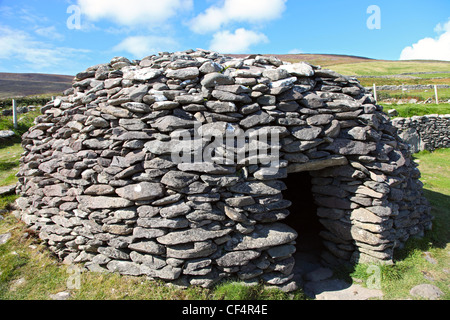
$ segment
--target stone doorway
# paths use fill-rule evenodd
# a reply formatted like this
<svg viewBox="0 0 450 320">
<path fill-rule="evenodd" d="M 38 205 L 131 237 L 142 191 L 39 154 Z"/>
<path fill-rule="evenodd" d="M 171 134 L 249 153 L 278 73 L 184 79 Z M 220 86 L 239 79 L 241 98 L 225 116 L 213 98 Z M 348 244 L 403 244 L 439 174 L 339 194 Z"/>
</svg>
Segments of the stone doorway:
<svg viewBox="0 0 450 320">
<path fill-rule="evenodd" d="M 319 256 L 324 249 L 323 240 L 319 235 L 321 231 L 325 230 L 324 226 L 320 223 L 317 213 L 318 206 L 314 201 L 312 189 L 312 178 L 309 172 L 300 172 L 298 173 L 290 173 L 287 178 L 283 180 L 287 187 L 283 192 L 283 198 L 292 202 L 292 204 L 289 208 L 290 214 L 283 222 L 297 231 L 298 235 L 296 246 L 297 252 L 308 252 Z"/>
</svg>

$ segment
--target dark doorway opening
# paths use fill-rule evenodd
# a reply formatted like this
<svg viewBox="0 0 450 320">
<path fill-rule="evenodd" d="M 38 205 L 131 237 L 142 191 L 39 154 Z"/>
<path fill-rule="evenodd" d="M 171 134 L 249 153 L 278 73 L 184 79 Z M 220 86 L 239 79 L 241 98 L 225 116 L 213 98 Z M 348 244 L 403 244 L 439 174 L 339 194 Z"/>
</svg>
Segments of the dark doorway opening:
<svg viewBox="0 0 450 320">
<path fill-rule="evenodd" d="M 283 180 L 287 187 L 283 194 L 284 199 L 290 200 L 293 204 L 289 207 L 290 215 L 283 222 L 297 231 L 298 235 L 296 242 L 297 252 L 303 252 L 312 253 L 318 256 L 325 248 L 322 239 L 319 235 L 321 231 L 325 230 L 324 226 L 320 223 L 317 213 L 318 208 L 314 201 L 312 189 L 311 175 L 307 172 L 289 174 L 287 178 Z"/>
</svg>

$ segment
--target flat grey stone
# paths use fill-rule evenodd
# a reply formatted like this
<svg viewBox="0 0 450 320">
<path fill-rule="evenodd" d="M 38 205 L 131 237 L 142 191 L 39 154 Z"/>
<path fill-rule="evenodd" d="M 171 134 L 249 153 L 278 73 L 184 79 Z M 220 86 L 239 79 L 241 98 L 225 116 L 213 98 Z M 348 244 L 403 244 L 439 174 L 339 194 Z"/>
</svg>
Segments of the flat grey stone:
<svg viewBox="0 0 450 320">
<path fill-rule="evenodd" d="M 1 234 L 0 237 L 0 245 L 5 244 L 11 237 L 12 236 L 11 233 L 7 233 L 5 234 Z"/>
<path fill-rule="evenodd" d="M 261 253 L 257 251 L 251 250 L 247 250 L 245 251 L 239 251 L 227 253 L 221 257 L 217 259 L 216 258 L 216 262 L 219 266 L 224 267 L 242 266 L 248 264 L 249 261 L 254 259 L 260 256 Z"/>
<path fill-rule="evenodd" d="M 237 193 L 241 193 L 249 195 L 273 195 L 281 193 L 281 191 L 286 189 L 286 185 L 281 181 L 252 182 L 245 182 L 237 184 L 229 188 L 231 191 Z"/>
<path fill-rule="evenodd" d="M 107 269 L 111 272 L 116 272 L 125 275 L 137 276 L 141 275 L 141 269 L 139 265 L 133 262 L 126 261 L 112 260 L 106 265 Z"/>
<path fill-rule="evenodd" d="M 0 139 L 7 139 L 12 137 L 16 134 L 13 131 L 9 130 L 4 130 L 0 131 Z"/>
<path fill-rule="evenodd" d="M 256 230 L 248 235 L 238 235 L 227 243 L 227 247 L 233 250 L 240 250 L 263 249 L 281 245 L 289 243 L 295 240 L 298 235 L 296 231 L 288 226 L 284 224 L 278 223 L 269 224 L 258 226 L 257 225 Z"/>
<path fill-rule="evenodd" d="M 337 154 L 344 155 L 367 155 L 372 151 L 376 151 L 376 143 L 372 142 L 366 142 L 356 141 L 345 139 L 336 139 L 333 143 L 328 146 L 324 148 L 324 150 L 333 152 Z"/>
<path fill-rule="evenodd" d="M 433 285 L 429 284 L 421 284 L 414 287 L 410 290 L 410 294 L 413 296 L 431 300 L 435 300 L 440 298 L 443 294 L 443 292 L 437 287 Z"/>
<path fill-rule="evenodd" d="M 122 198 L 129 200 L 136 201 L 151 200 L 162 197 L 164 194 L 164 189 L 162 185 L 163 184 L 146 182 L 140 182 L 142 183 L 125 186 L 126 187 L 116 189 L 116 193 Z"/>
<path fill-rule="evenodd" d="M 166 75 L 167 77 L 172 78 L 183 80 L 194 79 L 198 77 L 199 75 L 199 69 L 196 67 L 187 67 L 189 68 L 184 68 L 180 69 L 172 70 L 167 71 Z"/>
<path fill-rule="evenodd" d="M 231 229 L 227 229 L 215 231 L 211 231 L 201 228 L 197 228 L 195 229 L 191 229 L 183 231 L 175 231 L 164 236 L 157 238 L 158 242 L 165 245 L 175 245 L 187 243 L 192 242 L 201 242 L 207 240 L 223 237 L 231 232 Z"/>
<path fill-rule="evenodd" d="M 17 185 L 12 185 L 8 186 L 0 187 L 0 196 L 12 194 L 15 192 L 16 186 Z"/>
<path fill-rule="evenodd" d="M 122 208 L 129 207 L 134 204 L 132 201 L 125 199 L 117 197 L 93 196 L 78 196 L 77 198 L 78 202 L 90 209 L 99 209 Z"/>
<path fill-rule="evenodd" d="M 128 248 L 135 251 L 144 253 L 149 254 L 160 255 L 165 253 L 165 248 L 161 245 L 153 241 L 143 241 L 141 242 L 133 243 L 128 246 Z"/>
<path fill-rule="evenodd" d="M 161 132 L 171 132 L 177 129 L 188 128 L 194 127 L 195 122 L 191 120 L 187 120 L 179 117 L 171 116 L 166 116 L 164 117 L 158 118 L 152 125 L 153 128 L 157 129 Z"/>
<path fill-rule="evenodd" d="M 294 75 L 302 77 L 310 77 L 314 75 L 314 71 L 312 67 L 309 65 L 303 62 L 300 63 L 290 64 L 280 66 L 279 69 L 283 69 L 287 71 L 291 74 Z"/>
<path fill-rule="evenodd" d="M 171 258 L 188 259 L 196 258 L 205 257 L 209 256 L 217 250 L 217 246 L 211 239 L 206 241 L 198 242 L 182 244 L 173 246 L 168 246 L 167 249 L 166 255 Z"/>
<path fill-rule="evenodd" d="M 166 185 L 166 186 L 174 188 L 179 189 L 186 187 L 190 184 L 198 180 L 199 176 L 194 174 L 177 171 L 170 171 L 161 179 L 161 183 Z"/>
<path fill-rule="evenodd" d="M 317 300 L 366 300 L 378 298 L 382 298 L 383 294 L 381 290 L 375 289 L 371 289 L 365 288 L 360 285 L 356 284 L 351 285 L 343 280 L 337 279 L 331 279 L 327 280 L 306 283 L 304 287 L 305 294 Z"/>
<path fill-rule="evenodd" d="M 201 81 L 201 85 L 207 88 L 211 88 L 216 86 L 217 85 L 231 85 L 235 83 L 234 79 L 232 77 L 219 73 L 210 73 L 205 75 L 204 79 Z"/>
<path fill-rule="evenodd" d="M 50 295 L 50 298 L 53 300 L 62 301 L 70 299 L 71 295 L 70 292 L 66 291 L 65 291 Z"/>
<path fill-rule="evenodd" d="M 137 225 L 144 228 L 162 228 L 179 229 L 187 227 L 189 225 L 189 221 L 187 219 L 180 217 L 171 219 L 161 218 L 139 218 L 137 221 Z"/>
<path fill-rule="evenodd" d="M 316 139 L 319 136 L 323 129 L 321 127 L 317 127 L 308 126 L 304 127 L 295 127 L 291 129 L 292 135 L 296 137 L 297 139 L 309 141 Z"/>
<path fill-rule="evenodd" d="M 133 262 L 137 264 L 141 264 L 153 269 L 153 270 L 157 270 L 162 268 L 166 266 L 167 265 L 165 259 L 162 258 L 154 255 L 148 254 L 142 254 L 135 251 L 130 252 L 130 257 Z"/>
<path fill-rule="evenodd" d="M 289 165 L 287 169 L 288 173 L 311 171 L 321 170 L 327 168 L 336 166 L 340 166 L 348 164 L 347 158 L 343 156 L 331 156 L 324 159 L 317 160 L 313 160 L 305 163 L 296 163 Z"/>
</svg>

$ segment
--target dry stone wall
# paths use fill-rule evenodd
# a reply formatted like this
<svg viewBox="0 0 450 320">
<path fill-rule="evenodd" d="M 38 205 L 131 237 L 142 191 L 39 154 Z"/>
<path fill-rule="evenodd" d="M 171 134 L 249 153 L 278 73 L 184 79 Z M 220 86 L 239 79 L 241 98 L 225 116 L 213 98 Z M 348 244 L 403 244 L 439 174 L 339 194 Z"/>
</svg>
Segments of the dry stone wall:
<svg viewBox="0 0 450 320">
<path fill-rule="evenodd" d="M 286 177 L 297 172 L 311 172 L 318 217 L 325 228 L 321 235 L 328 250 L 323 257 L 327 262 L 364 261 L 391 262 L 394 250 L 412 236 L 419 236 L 432 225 L 428 204 L 423 196 L 420 175 L 405 143 L 396 134 L 396 129 L 374 100 L 356 80 L 306 63 L 288 64 L 276 58 L 257 55 L 235 60 L 206 50 L 163 53 L 132 62 L 125 58 L 114 58 L 110 63 L 94 66 L 76 76 L 72 88 L 42 109 L 43 114 L 23 137 L 24 154 L 21 159 L 18 188 L 22 197 L 16 202 L 22 211 L 22 218 L 61 260 L 71 263 L 85 263 L 86 268 L 137 276 L 142 275 L 186 285 L 210 286 L 225 277 L 234 276 L 244 281 L 261 281 L 288 291 L 296 288 L 292 274 L 296 240 L 300 235 L 283 221 L 288 215 L 301 215 L 302 211 L 290 212 L 291 201 L 283 198 Z"/>
<path fill-rule="evenodd" d="M 450 148 L 450 115 L 426 115 L 424 116 L 416 116 L 409 118 L 395 118 L 392 122 L 394 126 L 398 128 L 400 137 L 407 143 L 410 145 L 411 152 L 414 153 L 425 150 L 432 151 L 442 148 Z"/>
</svg>

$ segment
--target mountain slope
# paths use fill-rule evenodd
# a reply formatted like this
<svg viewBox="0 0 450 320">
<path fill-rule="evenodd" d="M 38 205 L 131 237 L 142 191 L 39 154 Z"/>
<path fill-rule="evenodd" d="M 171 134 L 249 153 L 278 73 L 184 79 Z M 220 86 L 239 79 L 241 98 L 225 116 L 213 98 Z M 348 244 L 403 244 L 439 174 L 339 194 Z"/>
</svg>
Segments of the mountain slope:
<svg viewBox="0 0 450 320">
<path fill-rule="evenodd" d="M 356 56 L 327 54 L 273 54 L 283 61 L 294 63 L 302 61 L 325 68 L 328 68 L 345 75 L 367 76 L 396 75 L 408 72 L 423 72 L 428 73 L 435 72 L 450 72 L 450 62 L 446 61 L 391 61 L 379 60 Z M 0 99 L 21 97 L 33 95 L 59 95 L 65 90 L 71 87 L 74 76 L 66 75 L 41 74 L 25 73 L 21 74 L 9 73 L 0 73 Z M 449 83 L 450 74 L 443 74 L 434 76 L 430 74 L 429 78 L 439 77 L 441 78 L 434 81 L 437 83 Z M 389 79 L 378 80 L 370 79 L 370 85 L 378 81 L 380 85 L 393 80 Z M 229 54 L 229 56 L 243 58 L 250 54 Z M 410 83 L 413 80 L 407 79 Z"/>
<path fill-rule="evenodd" d="M 73 76 L 63 75 L 41 74 L 23 73 L 25 74 L 7 73 L 0 73 L 0 99 L 21 97 L 33 95 L 52 94 L 58 94 L 71 87 L 73 78 Z"/>
</svg>

